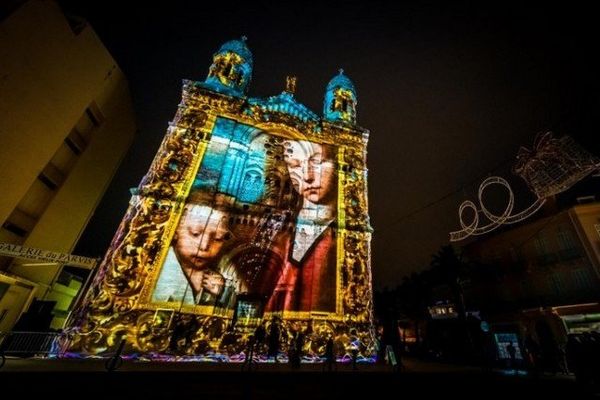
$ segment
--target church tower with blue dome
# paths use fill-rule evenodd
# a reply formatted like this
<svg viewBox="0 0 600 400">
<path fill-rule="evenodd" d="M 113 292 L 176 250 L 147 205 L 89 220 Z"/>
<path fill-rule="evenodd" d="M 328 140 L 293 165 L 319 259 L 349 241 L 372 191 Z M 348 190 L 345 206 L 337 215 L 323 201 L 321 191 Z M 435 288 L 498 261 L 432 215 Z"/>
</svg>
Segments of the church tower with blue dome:
<svg viewBox="0 0 600 400">
<path fill-rule="evenodd" d="M 304 357 L 318 362 L 331 336 L 342 350 L 340 357 L 351 348 L 363 362 L 374 361 L 375 350 L 370 246 L 372 231 L 368 215 L 367 186 L 367 146 L 370 132 L 357 124 L 357 90 L 341 69 L 326 85 L 322 115 L 315 113 L 296 98 L 296 77 L 287 77 L 284 91 L 269 97 L 252 97 L 249 90 L 253 71 L 253 57 L 244 37 L 226 42 L 215 52 L 205 80 L 184 80 L 181 100 L 149 170 L 132 196 L 129 207 L 92 284 L 70 324 L 75 336 L 68 351 L 90 357 L 115 352 L 122 338 L 127 338 L 123 354 L 161 360 L 195 359 L 234 362 L 243 360 L 250 336 L 260 323 L 280 325 L 281 332 L 303 332 L 311 338 Z M 181 340 L 181 326 L 187 326 L 186 341 Z M 279 357 L 287 357 L 284 347 Z"/>
<path fill-rule="evenodd" d="M 247 92 L 252 77 L 253 57 L 246 44 L 246 37 L 243 37 L 239 40 L 232 40 L 225 43 L 219 49 L 213 56 L 213 61 L 209 69 L 208 76 L 204 82 L 204 86 L 217 92 L 234 96 L 244 96 Z"/>
<path fill-rule="evenodd" d="M 348 124 L 356 124 L 356 116 L 357 96 L 355 88 L 352 82 L 344 73 L 340 68 L 339 74 L 333 77 L 327 85 L 323 109 L 323 115 L 326 120 L 333 122 L 340 122 Z"/>
</svg>

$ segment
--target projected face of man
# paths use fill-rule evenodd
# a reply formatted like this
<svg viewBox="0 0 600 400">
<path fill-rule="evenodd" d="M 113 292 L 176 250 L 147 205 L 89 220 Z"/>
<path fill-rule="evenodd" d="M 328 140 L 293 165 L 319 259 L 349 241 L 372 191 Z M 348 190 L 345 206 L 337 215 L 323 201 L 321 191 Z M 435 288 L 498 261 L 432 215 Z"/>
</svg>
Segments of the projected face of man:
<svg viewBox="0 0 600 400">
<path fill-rule="evenodd" d="M 326 205 L 334 203 L 336 199 L 337 176 L 335 168 L 335 155 L 332 147 L 318 144 L 306 141 L 287 141 L 284 143 L 285 149 L 285 159 L 292 182 L 297 192 L 301 194 L 307 200 L 313 203 Z"/>
<path fill-rule="evenodd" d="M 184 209 L 184 213 L 176 231 L 173 243 L 173 247 L 177 258 L 185 274 L 196 292 L 203 287 L 214 293 L 221 282 L 215 278 L 215 272 L 211 270 L 217 262 L 225 243 L 231 238 L 231 234 L 227 227 L 227 213 L 206 206 L 187 204 Z"/>
</svg>

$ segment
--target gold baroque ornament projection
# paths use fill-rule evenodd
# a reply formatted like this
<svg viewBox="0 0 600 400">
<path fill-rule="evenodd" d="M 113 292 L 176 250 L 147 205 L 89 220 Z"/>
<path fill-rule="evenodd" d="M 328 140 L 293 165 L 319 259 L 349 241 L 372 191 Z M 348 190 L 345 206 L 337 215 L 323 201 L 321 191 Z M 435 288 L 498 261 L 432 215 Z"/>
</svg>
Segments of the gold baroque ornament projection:
<svg viewBox="0 0 600 400">
<path fill-rule="evenodd" d="M 247 97 L 246 92 L 251 78 L 252 56 L 243 41 L 230 41 L 217 52 L 205 82 L 184 81 L 182 101 L 151 166 L 131 200 L 130 205 L 93 282 L 71 323 L 73 335 L 67 354 L 94 355 L 114 351 L 122 339 L 126 339 L 125 354 L 142 354 L 159 359 L 177 359 L 181 357 L 243 361 L 251 334 L 262 330 L 269 339 L 258 345 L 256 358 L 286 357 L 288 345 L 302 348 L 304 360 L 318 361 L 331 337 L 338 358 L 349 357 L 358 350 L 359 358 L 372 361 L 375 346 L 372 325 L 372 288 L 370 262 L 371 229 L 368 215 L 366 153 L 368 131 L 356 125 L 356 91 L 351 81 L 341 72 L 328 84 L 321 118 L 296 100 L 289 84 L 282 94 L 264 99 Z"/>
</svg>

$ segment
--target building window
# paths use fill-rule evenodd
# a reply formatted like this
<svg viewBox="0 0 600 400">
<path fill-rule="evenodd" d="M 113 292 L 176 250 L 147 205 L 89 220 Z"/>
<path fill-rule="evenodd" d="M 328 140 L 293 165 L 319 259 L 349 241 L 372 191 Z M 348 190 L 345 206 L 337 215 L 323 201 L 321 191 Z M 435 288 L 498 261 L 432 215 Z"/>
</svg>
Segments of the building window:
<svg viewBox="0 0 600 400">
<path fill-rule="evenodd" d="M 42 172 L 42 173 L 39 174 L 38 179 L 43 183 L 50 189 L 52 190 L 56 190 L 58 187 L 58 185 L 52 181 L 49 177 Z"/>
<path fill-rule="evenodd" d="M 98 112 L 93 110 L 94 106 L 95 105 L 93 105 L 85 109 L 85 115 L 92 123 L 95 127 L 99 127 L 101 124 L 101 117 L 99 117 Z"/>
<path fill-rule="evenodd" d="M 72 152 L 76 155 L 80 155 L 82 151 L 68 136 L 66 139 L 65 137 L 65 143 Z"/>
<path fill-rule="evenodd" d="M 548 247 L 546 238 L 541 234 L 535 237 L 534 242 L 534 243 L 538 257 L 546 255 L 548 252 Z"/>
<path fill-rule="evenodd" d="M 520 348 L 519 343 L 518 337 L 516 333 L 494 333 L 494 337 L 496 344 L 498 354 L 498 358 L 503 359 L 510 359 L 510 355 L 507 348 L 510 343 L 515 349 L 515 358 L 519 360 L 523 359 Z"/>
<path fill-rule="evenodd" d="M 569 260 L 580 257 L 580 252 L 571 230 L 563 227 L 559 227 L 557 236 L 560 250 L 560 258 L 563 260 Z"/>
<path fill-rule="evenodd" d="M 592 280 L 588 269 L 584 268 L 580 268 L 573 271 L 573 278 L 575 286 L 575 291 L 585 291 L 589 290 L 592 286 Z"/>
<path fill-rule="evenodd" d="M 33 182 L 29 189 L 23 197 L 9 218 L 16 217 L 12 214 L 20 213 L 24 214 L 35 220 L 41 217 L 50 202 L 56 193 L 56 189 L 60 186 L 60 182 L 56 181 L 50 176 L 43 173 L 39 175 L 37 180 Z"/>
<path fill-rule="evenodd" d="M 229 78 L 232 70 L 232 65 L 231 63 L 227 63 L 224 70 L 223 75 L 228 78 Z"/>
<path fill-rule="evenodd" d="M 548 243 L 546 238 L 542 232 L 535 237 L 534 244 L 536 250 L 538 262 L 541 265 L 545 265 L 553 263 L 555 259 L 554 255 L 550 253 Z"/>
<path fill-rule="evenodd" d="M 28 233 L 24 228 L 22 228 L 15 224 L 9 221 L 7 221 L 3 224 L 3 228 L 12 233 L 20 237 L 26 237 Z"/>
<path fill-rule="evenodd" d="M 560 295 L 564 293 L 565 292 L 564 283 L 561 277 L 558 273 L 556 273 L 551 275 L 550 280 L 551 278 L 551 287 L 553 288 L 554 292 L 556 295 Z"/>
<path fill-rule="evenodd" d="M 5 294 L 8 290 L 11 285 L 5 282 L 0 282 L 0 301 L 1 301 Z"/>
</svg>

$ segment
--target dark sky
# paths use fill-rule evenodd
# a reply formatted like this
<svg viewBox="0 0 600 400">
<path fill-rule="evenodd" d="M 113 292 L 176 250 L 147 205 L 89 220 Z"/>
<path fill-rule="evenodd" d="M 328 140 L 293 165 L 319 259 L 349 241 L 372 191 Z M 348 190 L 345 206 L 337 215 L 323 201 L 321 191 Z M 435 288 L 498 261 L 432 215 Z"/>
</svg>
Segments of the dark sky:
<svg viewBox="0 0 600 400">
<path fill-rule="evenodd" d="M 181 79 L 204 80 L 214 52 L 226 41 L 246 34 L 255 61 L 250 96 L 272 96 L 282 91 L 286 74 L 298 76 L 297 98 L 320 115 L 325 86 L 341 66 L 354 82 L 358 92 L 358 123 L 371 131 L 368 150 L 370 215 L 373 227 L 372 265 L 375 285 L 379 288 L 397 284 L 405 274 L 424 268 L 437 248 L 447 241 L 449 231 L 458 227 L 457 207 L 468 197 L 473 197 L 483 176 L 497 173 L 518 185 L 518 179 L 507 170 L 520 145 L 530 145 L 537 132 L 549 130 L 571 135 L 596 152 L 597 148 L 595 118 L 599 104 L 598 64 L 594 60 L 598 47 L 595 14 L 589 6 L 568 2 L 555 7 L 546 2 L 527 6 L 505 1 L 496 5 L 458 2 L 385 3 L 371 1 L 318 4 L 314 2 L 255 1 L 242 5 L 231 2 L 167 2 L 124 9 L 120 2 L 100 1 L 61 1 L 65 10 L 86 17 L 128 78 L 139 124 L 137 137 L 75 252 L 92 256 L 103 255 L 127 207 L 130 187 L 135 187 L 146 172 L 180 100 Z"/>
</svg>

